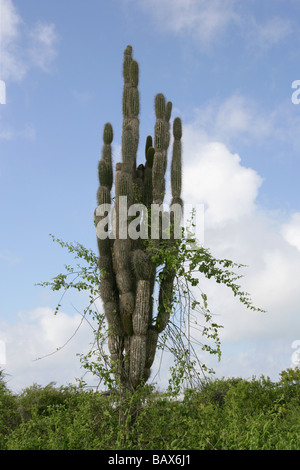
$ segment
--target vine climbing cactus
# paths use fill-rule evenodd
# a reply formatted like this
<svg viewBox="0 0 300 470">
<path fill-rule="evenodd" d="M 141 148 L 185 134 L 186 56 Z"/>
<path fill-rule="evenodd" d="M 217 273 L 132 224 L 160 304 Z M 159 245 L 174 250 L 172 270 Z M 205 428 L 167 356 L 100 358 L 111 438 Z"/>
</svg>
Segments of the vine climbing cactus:
<svg viewBox="0 0 300 470">
<path fill-rule="evenodd" d="M 155 208 L 162 208 L 165 192 L 165 177 L 167 166 L 167 153 L 170 141 L 170 122 L 172 103 L 167 101 L 162 93 L 155 96 L 155 108 L 156 120 L 154 128 L 154 139 L 149 135 L 146 140 L 144 164 L 137 165 L 137 153 L 139 141 L 139 93 L 138 89 L 139 73 L 138 63 L 132 58 L 132 47 L 128 45 L 124 52 L 123 72 L 124 84 L 123 92 L 122 161 L 116 164 L 114 180 L 114 197 L 112 197 L 113 185 L 112 143 L 113 139 L 113 129 L 110 123 L 104 125 L 102 156 L 98 166 L 99 186 L 97 194 L 98 207 L 95 211 L 95 224 L 97 228 L 97 239 L 99 252 L 100 292 L 109 329 L 108 346 L 115 374 L 121 385 L 133 391 L 142 383 L 148 380 L 155 356 L 159 334 L 166 328 L 170 317 L 175 270 L 165 263 L 157 277 L 157 272 L 160 262 L 154 255 L 156 249 L 161 246 L 166 237 L 163 222 L 165 214 Z M 181 120 L 177 116 L 173 123 L 173 150 L 171 166 L 171 186 L 172 194 L 171 207 L 183 208 L 183 202 L 181 198 L 182 167 L 181 158 L 181 141 L 182 131 Z M 106 221 L 114 198 L 112 226 Z M 139 232 L 141 236 L 130 236 L 129 229 L 131 223 Z M 174 211 L 169 210 L 169 228 L 174 228 Z M 168 243 L 175 245 L 177 241 L 171 229 Z M 154 302 L 155 286 L 158 281 L 158 304 Z M 139 217 L 131 211 L 132 206 L 139 209 Z"/>
</svg>

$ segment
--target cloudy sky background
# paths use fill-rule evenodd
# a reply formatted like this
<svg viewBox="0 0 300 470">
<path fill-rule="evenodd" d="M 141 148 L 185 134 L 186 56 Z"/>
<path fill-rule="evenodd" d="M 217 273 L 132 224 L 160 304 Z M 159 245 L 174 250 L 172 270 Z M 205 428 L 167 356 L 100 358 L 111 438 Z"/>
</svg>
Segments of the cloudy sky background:
<svg viewBox="0 0 300 470">
<path fill-rule="evenodd" d="M 33 284 L 48 280 L 63 270 L 63 264 L 72 262 L 72 258 L 49 238 L 49 232 L 66 241 L 77 241 L 96 251 L 93 211 L 96 205 L 97 165 L 101 152 L 101 134 L 105 122 L 110 121 L 114 129 L 114 162 L 120 161 L 122 77 L 123 49 L 130 43 L 140 66 L 141 137 L 138 162 L 143 162 L 144 138 L 154 130 L 154 95 L 161 91 L 173 104 L 173 117 L 180 116 L 183 122 L 184 199 L 187 204 L 205 204 L 205 244 L 216 257 L 228 258 L 247 265 L 241 285 L 251 293 L 254 304 L 267 310 L 266 314 L 250 312 L 239 303 L 226 288 L 204 280 L 201 288 L 207 293 L 210 309 L 224 327 L 221 334 L 223 355 L 221 362 L 203 355 L 203 360 L 215 369 L 217 376 L 242 376 L 246 378 L 263 374 L 277 380 L 280 371 L 295 364 L 294 359 L 300 339 L 300 197 L 299 193 L 300 159 L 300 107 L 297 103 L 300 96 L 292 85 L 299 78 L 300 4 L 295 0 L 252 0 L 248 2 L 233 0 L 63 0 L 0 0 L 0 78 L 6 87 L 6 95 L 0 93 L 0 203 L 1 229 L 0 252 L 1 279 L 0 306 L 0 359 L 12 389 L 19 390 L 35 382 L 44 385 L 53 380 L 62 385 L 72 381 L 82 373 L 76 353 L 87 352 L 93 337 L 91 327 L 85 322 L 70 342 L 60 351 L 41 360 L 35 360 L 60 348 L 72 335 L 82 320 L 79 312 L 86 301 L 85 296 L 66 297 L 60 315 L 54 316 L 53 312 L 60 296 Z M 155 380 L 164 386 L 168 362 L 167 357 Z"/>
</svg>

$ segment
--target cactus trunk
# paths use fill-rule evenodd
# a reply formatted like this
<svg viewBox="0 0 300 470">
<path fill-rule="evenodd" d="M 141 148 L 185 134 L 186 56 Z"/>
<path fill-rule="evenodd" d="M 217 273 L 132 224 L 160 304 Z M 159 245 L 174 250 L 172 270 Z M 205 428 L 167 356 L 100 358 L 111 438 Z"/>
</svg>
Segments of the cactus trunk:
<svg viewBox="0 0 300 470">
<path fill-rule="evenodd" d="M 159 263 L 154 261 L 148 241 L 139 237 L 130 237 L 129 226 L 135 218 L 128 214 L 128 209 L 135 203 L 141 204 L 146 208 L 142 222 L 136 224 L 141 230 L 141 223 L 146 224 L 144 227 L 149 237 L 155 238 L 155 247 L 160 248 L 163 237 L 162 229 L 158 223 L 156 232 L 152 230 L 152 225 L 158 222 L 155 218 L 153 204 L 161 205 L 164 200 L 166 181 L 167 155 L 170 139 L 170 121 L 172 106 L 160 92 L 155 98 L 155 106 L 156 120 L 154 128 L 154 139 L 149 135 L 146 140 L 145 153 L 145 163 L 137 166 L 137 154 L 139 139 L 139 93 L 138 89 L 139 73 L 138 63 L 132 58 L 132 46 L 127 46 L 124 53 L 123 71 L 124 85 L 123 92 L 122 161 L 116 164 L 114 192 L 115 191 L 113 232 L 109 234 L 109 227 L 105 218 L 110 208 L 113 179 L 112 154 L 113 129 L 110 123 L 104 124 L 102 157 L 98 165 L 99 187 L 97 194 L 98 207 L 95 212 L 99 252 L 100 292 L 109 329 L 108 347 L 116 376 L 121 386 L 133 391 L 141 384 L 148 380 L 155 355 L 159 335 L 167 326 L 172 310 L 172 298 L 175 270 L 165 265 L 162 270 L 163 274 L 160 278 L 158 307 L 155 312 L 153 298 L 156 273 Z M 172 203 L 183 205 L 181 198 L 181 121 L 176 117 L 173 127 L 174 140 L 171 173 Z M 161 220 L 161 214 L 155 216 Z"/>
</svg>

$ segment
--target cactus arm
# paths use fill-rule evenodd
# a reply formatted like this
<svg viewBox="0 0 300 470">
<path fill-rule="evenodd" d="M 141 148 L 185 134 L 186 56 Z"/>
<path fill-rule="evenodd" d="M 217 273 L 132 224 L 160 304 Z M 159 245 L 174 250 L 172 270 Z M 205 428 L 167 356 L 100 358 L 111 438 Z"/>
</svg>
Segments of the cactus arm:
<svg viewBox="0 0 300 470">
<path fill-rule="evenodd" d="M 169 122 L 172 106 L 170 101 L 166 107 L 165 96 L 161 93 L 156 95 L 155 100 L 155 106 L 156 120 L 154 132 L 155 132 L 154 142 L 155 146 L 155 151 L 153 165 L 153 171 L 152 175 L 153 181 L 153 194 L 154 202 L 160 205 L 163 203 L 165 191 L 165 175 L 167 164 L 167 151 L 170 139 L 169 130 Z"/>
<path fill-rule="evenodd" d="M 112 265 L 112 260 L 111 241 L 109 238 L 101 239 L 97 238 L 99 253 L 99 267 L 101 276 L 100 281 L 100 294 L 103 301 L 105 314 L 110 328 L 118 335 L 122 335 L 122 329 L 120 319 L 119 308 L 117 299 L 118 295 L 116 285 L 116 281 Z M 97 194 L 98 207 L 104 204 L 110 204 L 111 200 L 112 175 L 112 160 L 111 143 L 113 139 L 113 130 L 111 124 L 107 123 L 104 127 L 103 138 L 102 157 L 98 166 L 98 175 L 100 185 Z M 98 224 L 104 216 L 100 216 L 95 213 L 95 223 Z"/>
<path fill-rule="evenodd" d="M 129 336 L 133 335 L 132 320 L 135 304 L 135 281 L 130 267 L 131 261 L 131 244 L 129 239 L 121 239 L 119 230 L 120 226 L 120 196 L 127 196 L 127 205 L 123 208 L 126 212 L 122 218 L 125 222 L 125 230 L 127 238 L 127 232 L 128 222 L 127 218 L 128 208 L 134 202 L 133 183 L 136 173 L 136 155 L 139 137 L 139 122 L 138 118 L 139 108 L 138 75 L 139 71 L 137 62 L 132 59 L 132 49 L 129 45 L 125 50 L 124 54 L 123 71 L 124 84 L 123 91 L 123 121 L 122 144 L 122 164 L 117 166 L 118 176 L 116 182 L 116 205 L 117 231 L 116 238 L 113 249 L 115 264 L 116 280 L 120 295 L 120 314 L 124 333 Z"/>
<path fill-rule="evenodd" d="M 174 121 L 173 128 L 174 141 L 173 142 L 173 153 L 171 167 L 171 180 L 172 200 L 172 204 L 177 203 L 182 204 L 181 196 L 182 182 L 182 168 L 181 155 L 182 151 L 181 148 L 182 126 L 180 118 L 176 117 Z"/>
<path fill-rule="evenodd" d="M 159 333 L 163 331 L 167 325 L 170 317 L 172 302 L 172 297 L 176 272 L 174 268 L 168 266 L 167 260 L 160 276 L 161 277 L 159 293 L 159 302 L 158 313 L 156 321 L 156 326 Z M 179 204 L 182 208 L 183 204 L 181 197 L 181 180 L 182 176 L 181 153 L 181 147 L 182 127 L 180 118 L 175 118 L 173 125 L 173 134 L 174 138 L 171 168 L 171 179 L 172 199 L 171 208 L 173 204 Z M 175 221 L 174 213 L 170 213 L 171 224 L 180 221 Z M 174 244 L 175 250 L 177 246 Z M 172 230 L 175 230 L 174 225 Z"/>
</svg>

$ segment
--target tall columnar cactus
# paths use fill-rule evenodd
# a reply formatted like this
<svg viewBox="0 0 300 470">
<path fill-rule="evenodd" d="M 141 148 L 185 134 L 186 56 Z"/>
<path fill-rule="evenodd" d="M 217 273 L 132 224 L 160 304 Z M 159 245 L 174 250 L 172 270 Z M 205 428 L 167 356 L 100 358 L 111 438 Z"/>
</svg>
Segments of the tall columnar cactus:
<svg viewBox="0 0 300 470">
<path fill-rule="evenodd" d="M 170 122 L 172 103 L 166 101 L 163 94 L 158 94 L 155 98 L 155 108 L 156 120 L 154 130 L 154 139 L 149 135 L 146 140 L 145 151 L 145 164 L 137 165 L 137 152 L 139 140 L 139 93 L 138 89 L 139 71 L 138 64 L 132 57 L 132 47 L 128 45 L 124 52 L 123 73 L 124 82 L 123 95 L 122 162 L 116 164 L 114 193 L 115 193 L 114 207 L 115 211 L 114 237 L 98 236 L 100 279 L 100 292 L 109 328 L 108 345 L 112 362 L 115 366 L 115 372 L 122 385 L 134 391 L 140 383 L 146 382 L 150 375 L 150 369 L 154 360 L 159 333 L 164 330 L 169 320 L 175 272 L 167 266 L 163 267 L 159 288 L 158 308 L 155 308 L 153 297 L 157 266 L 154 261 L 147 241 L 140 238 L 132 240 L 126 231 L 133 216 L 128 216 L 128 208 L 134 203 L 143 204 L 148 210 L 143 222 L 149 225 L 148 233 L 150 239 L 153 220 L 153 204 L 163 204 L 165 189 L 165 176 L 167 165 L 167 152 L 170 140 Z M 102 155 L 98 168 L 100 186 L 97 195 L 98 207 L 111 203 L 111 193 L 113 181 L 112 156 L 111 145 L 113 138 L 112 124 L 108 123 L 104 126 Z M 177 117 L 172 125 L 174 138 L 171 174 L 172 204 L 184 205 L 181 199 L 181 120 Z M 102 221 L 107 213 L 95 210 L 95 225 Z M 127 196 L 126 214 L 122 214 L 122 197 Z M 161 228 L 155 247 L 159 246 L 163 236 Z M 106 225 L 106 236 L 110 228 Z"/>
</svg>

